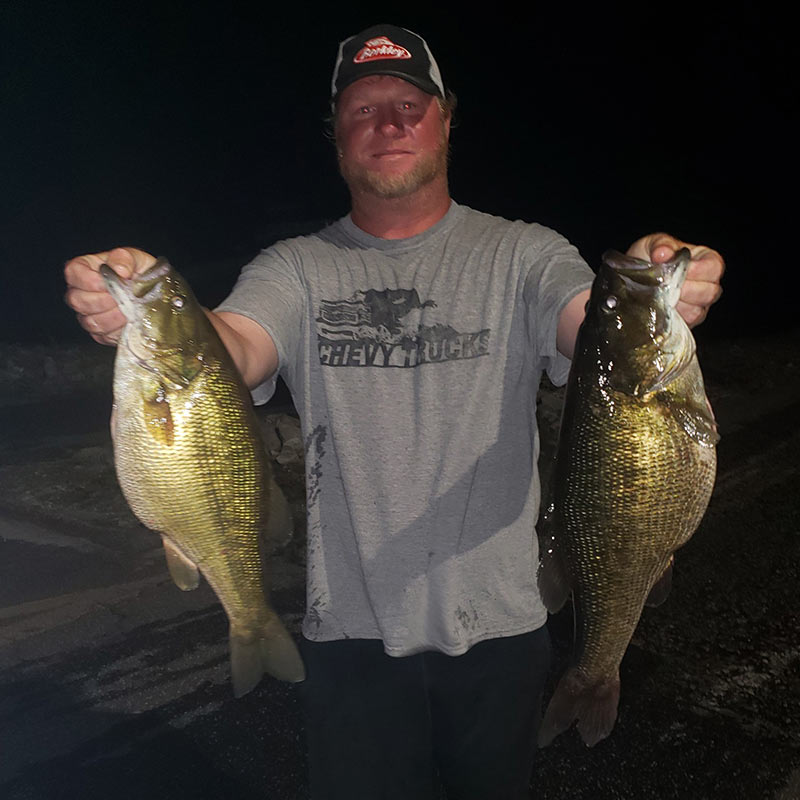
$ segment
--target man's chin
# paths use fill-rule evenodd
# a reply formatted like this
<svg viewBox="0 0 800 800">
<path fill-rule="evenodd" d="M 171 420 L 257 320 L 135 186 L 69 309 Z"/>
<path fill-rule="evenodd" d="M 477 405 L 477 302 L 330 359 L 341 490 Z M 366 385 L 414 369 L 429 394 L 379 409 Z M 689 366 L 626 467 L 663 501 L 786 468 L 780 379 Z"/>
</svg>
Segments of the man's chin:
<svg viewBox="0 0 800 800">
<path fill-rule="evenodd" d="M 414 193 L 434 179 L 435 174 L 418 174 L 414 171 L 399 174 L 383 173 L 363 169 L 356 169 L 342 174 L 351 190 L 369 194 L 385 199 L 396 199 L 408 196 Z"/>
<path fill-rule="evenodd" d="M 359 164 L 348 165 L 340 161 L 340 172 L 352 192 L 366 193 L 384 199 L 397 199 L 411 195 L 443 175 L 446 179 L 447 165 L 447 152 L 445 148 L 442 151 L 427 158 L 405 171 L 373 170 Z"/>
</svg>

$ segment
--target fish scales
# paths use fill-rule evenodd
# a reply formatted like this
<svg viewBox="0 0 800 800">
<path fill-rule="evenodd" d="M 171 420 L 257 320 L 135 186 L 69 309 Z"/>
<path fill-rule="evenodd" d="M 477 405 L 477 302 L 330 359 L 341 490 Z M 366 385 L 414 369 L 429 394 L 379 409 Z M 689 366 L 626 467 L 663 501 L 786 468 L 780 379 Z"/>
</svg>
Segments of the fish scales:
<svg viewBox="0 0 800 800">
<path fill-rule="evenodd" d="M 565 550 L 568 568 L 575 577 L 575 600 L 582 609 L 578 639 L 583 655 L 579 667 L 588 674 L 612 675 L 616 670 L 616 652 L 605 647 L 610 637 L 626 637 L 638 620 L 649 590 L 667 567 L 672 553 L 687 541 L 702 517 L 713 485 L 714 465 L 713 450 L 697 446 L 687 435 L 676 435 L 677 423 L 666 408 L 656 403 L 644 404 L 616 395 L 616 425 L 608 425 L 589 402 L 579 403 L 570 429 L 577 435 L 564 439 L 565 477 L 561 503 L 564 527 L 574 535 L 574 546 Z"/>
<path fill-rule="evenodd" d="M 555 612 L 572 592 L 576 623 L 575 662 L 559 684 L 544 717 L 539 743 L 545 745 L 577 719 L 579 731 L 588 745 L 609 734 L 615 720 L 619 690 L 618 668 L 648 598 L 654 604 L 668 591 L 673 553 L 691 537 L 703 516 L 713 488 L 716 466 L 716 428 L 705 394 L 690 332 L 673 308 L 689 261 L 687 250 L 667 265 L 653 265 L 611 253 L 598 274 L 579 336 L 569 380 L 552 483 L 551 505 L 545 518 L 539 583 L 548 609 Z"/>
<path fill-rule="evenodd" d="M 235 692 L 238 697 L 256 686 L 264 671 L 286 680 L 302 680 L 305 672 L 296 646 L 267 600 L 262 553 L 264 531 L 289 523 L 280 518 L 282 497 L 275 487 L 248 392 L 218 335 L 181 277 L 161 258 L 148 272 L 129 281 L 120 280 L 107 266 L 101 269 L 107 284 L 128 319 L 118 347 L 115 365 L 112 428 L 117 473 L 121 488 L 134 513 L 146 526 L 162 534 L 170 572 L 181 589 L 196 588 L 202 572 L 222 604 L 230 621 L 231 665 Z"/>
<path fill-rule="evenodd" d="M 261 591 L 261 559 L 255 532 L 260 528 L 269 511 L 263 477 L 267 472 L 263 450 L 252 435 L 252 427 L 240 412 L 236 383 L 218 367 L 211 366 L 197 381 L 189 395 L 182 397 L 180 391 L 167 390 L 160 402 L 169 408 L 173 433 L 171 443 L 148 432 L 153 426 L 137 393 L 124 387 L 117 394 L 115 442 L 119 442 L 116 455 L 121 487 L 134 512 L 151 529 L 164 532 L 181 531 L 179 550 L 201 569 L 213 562 L 214 568 L 207 576 L 217 592 L 235 580 L 245 580 L 256 598 Z M 243 603 L 252 593 L 240 592 L 226 599 L 231 617 L 254 611 Z M 134 362 L 128 368 L 129 377 L 136 382 L 139 370 Z M 160 388 L 154 380 L 150 390 L 155 397 Z M 123 362 L 130 357 L 122 352 Z"/>
</svg>

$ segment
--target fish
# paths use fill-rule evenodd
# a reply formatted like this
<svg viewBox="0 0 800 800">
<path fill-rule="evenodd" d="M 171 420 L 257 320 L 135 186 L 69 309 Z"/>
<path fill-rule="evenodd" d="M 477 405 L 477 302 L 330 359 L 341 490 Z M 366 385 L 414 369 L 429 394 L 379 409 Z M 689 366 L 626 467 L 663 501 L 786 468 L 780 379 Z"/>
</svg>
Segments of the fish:
<svg viewBox="0 0 800 800">
<path fill-rule="evenodd" d="M 266 564 L 268 532 L 277 518 L 282 526 L 287 507 L 272 475 L 250 395 L 224 344 L 190 288 L 166 258 L 159 258 L 147 272 L 125 280 L 106 264 L 99 267 L 105 284 L 126 318 L 114 358 L 112 434 L 116 473 L 123 495 L 137 518 L 147 527 L 161 534 L 169 573 L 180 590 L 193 590 L 204 576 L 224 608 L 229 622 L 230 665 L 234 695 L 239 698 L 256 687 L 265 673 L 283 681 L 298 682 L 305 678 L 304 664 L 293 639 L 270 603 Z"/>
<path fill-rule="evenodd" d="M 549 493 L 541 520 L 538 586 L 547 610 L 555 614 L 572 595 L 575 621 L 575 644 L 572 662 L 556 686 L 540 725 L 538 744 L 543 748 L 577 721 L 577 730 L 586 745 L 592 747 L 611 733 L 617 719 L 620 690 L 619 668 L 645 605 L 661 605 L 670 593 L 674 552 L 690 539 L 706 512 L 715 481 L 718 428 L 705 392 L 693 334 L 675 308 L 691 257 L 688 248 L 681 248 L 668 262 L 657 264 L 607 250 L 593 282 L 568 379 Z"/>
</svg>

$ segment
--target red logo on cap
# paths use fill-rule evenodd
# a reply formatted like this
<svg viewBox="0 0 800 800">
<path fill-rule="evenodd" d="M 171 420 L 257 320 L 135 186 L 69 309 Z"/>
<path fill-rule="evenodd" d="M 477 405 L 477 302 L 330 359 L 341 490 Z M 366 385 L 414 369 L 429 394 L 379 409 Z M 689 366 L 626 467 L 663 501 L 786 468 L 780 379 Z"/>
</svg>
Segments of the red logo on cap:
<svg viewBox="0 0 800 800">
<path fill-rule="evenodd" d="M 412 57 L 410 53 L 406 48 L 396 45 L 388 37 L 383 36 L 367 40 L 364 47 L 355 55 L 353 61 L 358 64 L 383 59 L 411 59 Z"/>
</svg>

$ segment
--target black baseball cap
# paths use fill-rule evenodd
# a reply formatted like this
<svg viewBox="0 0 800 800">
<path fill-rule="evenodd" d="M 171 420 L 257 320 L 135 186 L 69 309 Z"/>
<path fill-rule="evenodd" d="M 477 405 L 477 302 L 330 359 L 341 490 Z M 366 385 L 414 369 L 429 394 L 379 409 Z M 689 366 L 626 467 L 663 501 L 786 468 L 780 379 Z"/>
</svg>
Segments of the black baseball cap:
<svg viewBox="0 0 800 800">
<path fill-rule="evenodd" d="M 360 78 L 370 75 L 391 75 L 408 81 L 427 93 L 445 98 L 445 89 L 438 66 L 425 40 L 414 32 L 394 25 L 385 24 L 372 26 L 340 43 L 331 85 L 331 103 L 333 107 L 339 93 L 347 86 Z"/>
</svg>

